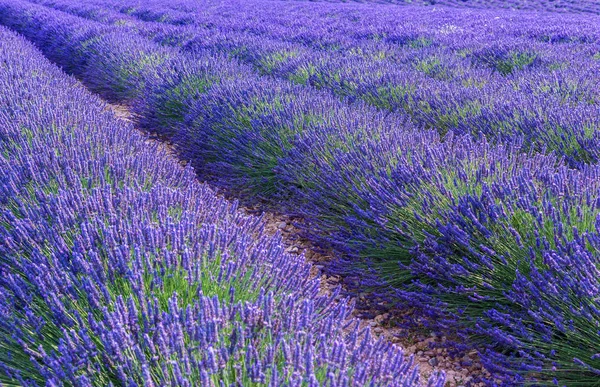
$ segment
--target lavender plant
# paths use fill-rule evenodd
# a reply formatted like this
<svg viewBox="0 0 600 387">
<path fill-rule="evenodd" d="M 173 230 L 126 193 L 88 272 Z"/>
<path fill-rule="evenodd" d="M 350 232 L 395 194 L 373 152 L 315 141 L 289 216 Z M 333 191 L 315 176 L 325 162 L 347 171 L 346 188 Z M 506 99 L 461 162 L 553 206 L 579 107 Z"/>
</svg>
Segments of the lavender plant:
<svg viewBox="0 0 600 387">
<path fill-rule="evenodd" d="M 369 279 L 363 286 L 390 285 L 395 299 L 421 307 L 425 312 L 444 316 L 442 323 L 462 327 L 466 343 L 476 344 L 489 370 L 506 384 L 594 385 L 598 379 L 598 264 L 596 215 L 598 203 L 598 166 L 578 164 L 579 170 L 569 169 L 560 158 L 537 153 L 525 137 L 525 146 L 509 139 L 513 122 L 526 123 L 545 112 L 531 108 L 532 117 L 514 117 L 497 145 L 466 130 L 450 130 L 444 138 L 435 130 L 421 130 L 400 113 L 384 114 L 347 98 L 339 102 L 325 92 L 257 76 L 247 67 L 226 61 L 226 54 L 238 46 L 222 44 L 216 54 L 207 45 L 182 52 L 133 37 L 132 46 L 145 53 L 164 52 L 171 58 L 151 74 L 143 94 L 133 82 L 130 98 L 136 98 L 142 117 L 169 101 L 174 103 L 159 115 L 165 131 L 197 162 L 240 180 L 246 186 L 305 215 L 311 238 L 332 244 L 349 255 L 349 269 Z M 575 78 L 558 78 L 554 84 L 534 71 L 552 55 L 536 57 L 480 43 L 473 51 L 455 41 L 454 46 L 473 65 L 464 77 L 478 90 L 477 81 L 490 76 L 512 79 L 508 85 L 526 90 L 516 105 L 534 106 L 535 92 L 552 95 L 538 101 L 567 100 L 568 104 L 594 96 L 594 88 L 582 81 L 583 91 L 572 85 Z M 395 35 L 390 41 L 427 52 L 408 55 L 402 59 L 434 81 L 425 88 L 439 103 L 451 99 L 453 89 L 444 87 L 444 79 L 459 65 L 445 66 L 436 41 L 424 37 Z M 573 117 L 559 116 L 552 131 L 534 132 L 563 156 L 579 155 L 566 161 L 589 161 L 580 155 L 593 154 L 594 125 L 585 126 L 590 135 L 569 137 L 575 130 L 568 126 L 579 117 L 593 117 L 591 109 L 576 105 Z M 2 20 L 37 41 L 31 25 L 54 34 L 52 24 L 35 15 L 47 13 L 47 9 L 4 0 Z M 116 56 L 102 51 L 110 46 L 98 43 L 87 68 L 121 80 L 120 69 L 131 66 L 132 55 Z M 409 103 L 415 90 L 394 77 L 389 83 L 401 87 L 376 90 L 400 104 Z M 332 55 L 342 43 L 327 35 L 315 44 L 302 45 L 322 50 L 321 58 L 350 64 L 349 59 Z M 342 79 L 316 68 L 307 75 L 313 85 L 336 83 L 347 97 L 352 96 Z M 162 34 L 160 25 L 135 25 L 143 36 L 169 41 L 174 35 Z M 456 106 L 477 112 L 483 108 L 462 95 Z M 377 41 L 388 37 L 365 30 L 358 31 L 364 39 Z M 470 120 L 460 115 L 443 118 L 456 127 Z M 475 120 L 476 124 L 489 129 L 496 120 L 491 111 L 489 120 Z M 111 40 L 125 46 L 109 49 L 129 53 L 127 38 Z M 295 39 L 309 41 L 318 31 L 303 31 Z M 421 106 L 422 117 L 431 117 L 438 108 Z M 113 26 L 115 33 L 132 33 L 130 25 Z M 101 57 L 110 58 L 110 72 L 92 67 L 106 65 Z M 547 31 L 517 30 L 542 38 Z M 250 176 L 250 167 L 261 165 L 256 176 Z M 484 106 L 504 106 L 501 98 Z M 580 48 L 584 56 L 594 51 L 592 47 Z M 72 20 L 67 14 L 55 13 L 56 17 Z M 128 8 L 125 13 L 135 15 L 139 10 Z M 270 65 L 283 62 L 275 55 Z M 26 9 L 30 19 L 19 18 Z M 276 186 L 292 191 L 285 195 Z M 508 108 L 500 114 L 516 114 Z M 222 62 L 225 76 L 218 71 Z"/>
<path fill-rule="evenodd" d="M 318 280 L 311 277 L 303 258 L 285 254 L 279 238 L 264 236 L 261 219 L 240 214 L 235 205 L 218 198 L 210 189 L 197 183 L 193 172 L 167 156 L 167 152 L 106 111 L 106 105 L 50 63 L 24 39 L 2 28 L 0 32 L 0 107 L 0 166 L 3 171 L 0 183 L 0 382 L 10 385 L 145 385 L 207 385 L 260 385 L 283 386 L 318 385 L 419 385 L 418 372 L 397 347 L 374 339 L 349 316 L 353 306 L 333 295 L 321 295 Z M 443 386 L 443 377 L 432 377 L 428 385 Z"/>
<path fill-rule="evenodd" d="M 322 5 L 313 9 L 308 6 L 287 6 L 284 13 L 265 4 L 248 9 L 237 3 L 252 17 L 228 18 L 220 16 L 234 7 L 217 7 L 213 14 L 205 15 L 192 5 L 188 7 L 195 15 L 185 28 L 179 27 L 180 11 L 163 8 L 157 3 L 149 6 L 137 6 L 128 14 L 146 21 L 166 23 L 167 28 L 140 27 L 146 35 L 163 44 L 182 46 L 184 50 L 201 48 L 232 56 L 252 65 L 258 72 L 333 91 L 336 95 L 363 100 L 381 109 L 407 112 L 415 123 L 436 129 L 441 132 L 470 133 L 476 137 L 482 132 L 489 138 L 504 142 L 522 136 L 526 146 L 538 152 L 554 151 L 574 167 L 597 162 L 597 69 L 599 64 L 593 57 L 597 51 L 598 35 L 591 28 L 594 19 L 523 14 L 499 16 L 497 12 L 477 13 L 458 12 L 447 9 L 427 12 L 427 24 L 417 26 L 411 22 L 425 11 L 421 8 L 394 8 Z M 131 10 L 118 1 L 113 7 L 122 11 Z M 60 9 L 72 10 L 67 1 Z M 548 72 L 555 81 L 548 82 Z"/>
</svg>

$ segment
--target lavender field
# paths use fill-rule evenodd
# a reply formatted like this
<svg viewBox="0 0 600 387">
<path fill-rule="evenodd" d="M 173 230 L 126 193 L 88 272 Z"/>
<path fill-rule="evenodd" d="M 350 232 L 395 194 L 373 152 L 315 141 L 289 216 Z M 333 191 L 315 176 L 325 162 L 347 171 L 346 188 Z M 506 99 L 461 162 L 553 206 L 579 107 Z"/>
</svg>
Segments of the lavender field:
<svg viewBox="0 0 600 387">
<path fill-rule="evenodd" d="M 600 2 L 589 0 L 381 0 L 377 1 L 230 0 L 0 0 L 0 386 L 396 386 L 400 387 L 517 386 L 600 386 Z"/>
</svg>

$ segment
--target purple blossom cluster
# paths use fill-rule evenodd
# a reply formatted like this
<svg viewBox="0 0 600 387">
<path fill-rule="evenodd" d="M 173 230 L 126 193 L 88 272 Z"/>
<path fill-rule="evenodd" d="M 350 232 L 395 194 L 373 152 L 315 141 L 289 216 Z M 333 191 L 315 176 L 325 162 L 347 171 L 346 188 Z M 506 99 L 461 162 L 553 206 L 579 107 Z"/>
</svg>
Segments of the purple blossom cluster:
<svg viewBox="0 0 600 387">
<path fill-rule="evenodd" d="M 198 183 L 191 168 L 179 165 L 159 143 L 151 142 L 129 124 L 117 120 L 103 102 L 51 63 L 27 40 L 1 27 L 0 32 L 0 210 L 0 384 L 30 386 L 116 386 L 413 386 L 422 385 L 414 362 L 393 345 L 374 338 L 351 317 L 353 305 L 339 297 L 339 289 L 328 295 L 320 291 L 320 281 L 310 275 L 310 267 L 302 257 L 286 254 L 279 237 L 265 236 L 262 219 L 241 214 L 235 205 L 217 197 L 209 188 Z M 442 387 L 444 375 L 432 377 L 427 385 Z M 75 24 L 54 25 L 59 34 Z M 78 51 L 61 46 L 59 53 Z"/>
<path fill-rule="evenodd" d="M 593 0 L 538 0 L 534 1 L 522 0 L 352 0 L 353 2 L 370 4 L 373 3 L 383 4 L 406 5 L 442 6 L 463 8 L 484 9 L 505 9 L 515 11 L 540 11 L 558 13 L 584 13 L 600 14 L 600 4 Z M 312 1 L 321 1 L 329 3 L 346 2 L 348 0 L 309 0 Z"/>
<path fill-rule="evenodd" d="M 103 95 L 132 105 L 144 125 L 169 137 L 196 168 L 222 177 L 229 186 L 304 216 L 307 236 L 347 254 L 336 266 L 361 278 L 360 289 L 379 289 L 394 301 L 420 309 L 443 329 L 458 328 L 465 345 L 474 345 L 492 376 L 489 384 L 597 385 L 600 372 L 600 306 L 598 274 L 600 168 L 596 165 L 598 114 L 598 35 L 592 24 L 598 19 L 548 14 L 515 14 L 500 10 L 478 13 L 462 10 L 290 2 L 236 2 L 226 6 L 211 2 L 151 2 L 142 6 L 119 1 L 91 2 L 83 6 L 66 0 L 42 1 L 58 11 L 16 0 L 1 0 L 0 22 L 18 30 L 37 44 L 50 58 L 74 73 Z"/>
<path fill-rule="evenodd" d="M 420 7 L 372 7 L 326 4 L 315 7 L 294 2 L 275 7 L 259 2 L 213 6 L 209 12 L 188 1 L 175 10 L 162 6 L 158 0 L 143 6 L 120 1 L 98 2 L 101 12 L 89 5 L 82 8 L 68 1 L 51 0 L 51 6 L 82 16 L 109 23 L 121 22 L 132 26 L 161 45 L 180 47 L 183 51 L 206 50 L 234 57 L 261 73 L 326 90 L 351 100 L 361 100 L 380 109 L 409 114 L 415 124 L 447 133 L 480 135 L 502 142 L 521 138 L 527 147 L 539 152 L 555 152 L 574 167 L 599 162 L 598 111 L 599 97 L 600 42 L 593 15 L 589 17 L 495 11 L 477 12 L 444 8 L 431 10 Z M 239 9 L 239 16 L 231 17 Z"/>
</svg>

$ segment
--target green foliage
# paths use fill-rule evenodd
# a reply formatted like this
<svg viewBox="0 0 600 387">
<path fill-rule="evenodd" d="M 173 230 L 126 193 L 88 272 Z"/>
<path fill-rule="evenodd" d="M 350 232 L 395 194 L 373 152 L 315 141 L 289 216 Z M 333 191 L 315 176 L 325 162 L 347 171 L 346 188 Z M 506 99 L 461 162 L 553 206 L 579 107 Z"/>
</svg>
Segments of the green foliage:
<svg viewBox="0 0 600 387">
<path fill-rule="evenodd" d="M 299 54 L 295 51 L 284 50 L 282 51 L 277 51 L 272 53 L 260 59 L 258 66 L 259 69 L 262 74 L 270 74 L 280 65 L 294 58 Z"/>
<path fill-rule="evenodd" d="M 530 65 L 536 60 L 537 54 L 533 53 L 515 52 L 511 52 L 506 58 L 497 60 L 494 64 L 495 69 L 503 75 L 507 75 L 511 74 L 516 71 L 521 70 Z"/>
<path fill-rule="evenodd" d="M 170 128 L 184 120 L 185 114 L 188 110 L 186 103 L 191 98 L 207 92 L 213 84 L 219 81 L 201 74 L 194 74 L 184 78 L 179 82 L 166 89 L 160 96 L 158 103 L 155 104 L 154 108 L 160 124 L 163 129 Z"/>
</svg>

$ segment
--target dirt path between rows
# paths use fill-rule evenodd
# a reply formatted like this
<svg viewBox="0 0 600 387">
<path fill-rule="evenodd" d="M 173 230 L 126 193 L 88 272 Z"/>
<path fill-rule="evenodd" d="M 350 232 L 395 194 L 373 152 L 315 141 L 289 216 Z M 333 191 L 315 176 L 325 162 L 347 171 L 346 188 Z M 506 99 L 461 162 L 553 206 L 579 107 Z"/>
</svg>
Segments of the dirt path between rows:
<svg viewBox="0 0 600 387">
<path fill-rule="evenodd" d="M 419 370 L 422 380 L 427 381 L 432 373 L 443 371 L 446 375 L 446 387 L 479 387 L 485 384 L 475 381 L 482 377 L 486 378 L 490 376 L 482 367 L 475 350 L 452 357 L 444 344 L 449 340 L 446 336 L 440 336 L 432 333 L 401 328 L 394 322 L 410 313 L 410 311 L 391 311 L 381 308 L 371 308 L 368 312 L 355 310 L 354 314 L 359 319 L 363 327 L 369 326 L 373 335 L 382 338 L 403 348 L 407 356 L 414 355 L 415 363 L 419 365 Z M 334 258 L 335 253 L 331 251 L 325 252 L 303 237 L 300 228 L 296 226 L 302 223 L 302 219 L 264 209 L 259 205 L 252 207 L 240 205 L 240 211 L 250 215 L 262 215 L 265 223 L 265 230 L 269 235 L 281 234 L 287 253 L 303 255 L 313 266 L 313 274 L 320 277 L 323 292 L 329 293 L 338 286 L 344 286 L 340 276 L 327 274 L 324 270 L 324 264 Z M 136 129 L 144 134 L 148 142 L 157 142 L 174 158 L 184 165 L 188 164 L 179 155 L 176 145 L 164 138 L 141 129 Z M 135 128 L 136 119 L 126 106 L 107 103 L 107 109 L 113 112 L 117 118 L 133 123 Z M 203 181 L 221 196 L 229 200 L 243 199 L 230 192 L 225 192 L 207 182 Z"/>
</svg>

